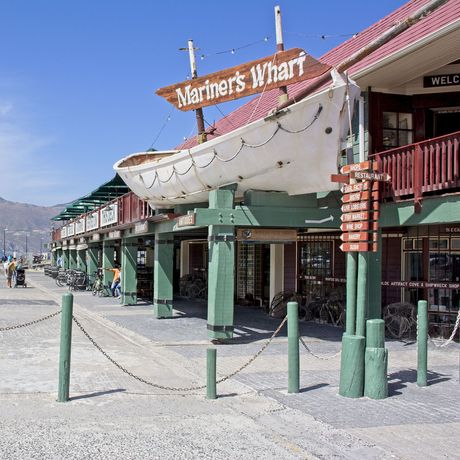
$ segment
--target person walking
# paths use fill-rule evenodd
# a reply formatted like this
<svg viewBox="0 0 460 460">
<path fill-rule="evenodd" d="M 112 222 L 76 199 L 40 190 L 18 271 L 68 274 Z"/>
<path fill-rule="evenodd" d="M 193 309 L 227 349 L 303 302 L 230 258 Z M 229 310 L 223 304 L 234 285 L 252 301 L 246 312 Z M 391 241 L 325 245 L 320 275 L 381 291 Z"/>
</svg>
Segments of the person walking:
<svg viewBox="0 0 460 460">
<path fill-rule="evenodd" d="M 9 261 L 6 272 L 7 276 L 7 287 L 12 288 L 12 281 L 16 266 L 14 262 L 11 257 L 10 255 L 9 257 Z"/>
</svg>

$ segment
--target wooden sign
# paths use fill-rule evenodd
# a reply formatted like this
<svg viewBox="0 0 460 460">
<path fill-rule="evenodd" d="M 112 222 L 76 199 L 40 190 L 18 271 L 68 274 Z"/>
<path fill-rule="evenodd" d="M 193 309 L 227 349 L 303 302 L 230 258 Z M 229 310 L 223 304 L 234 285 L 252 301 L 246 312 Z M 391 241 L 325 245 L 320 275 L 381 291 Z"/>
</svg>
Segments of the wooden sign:
<svg viewBox="0 0 460 460">
<path fill-rule="evenodd" d="M 341 216 L 341 220 L 342 222 L 363 221 L 370 220 L 375 219 L 373 220 L 378 220 L 379 216 L 379 213 L 377 212 L 363 211 L 365 212 L 358 212 L 343 214 Z"/>
<path fill-rule="evenodd" d="M 323 64 L 310 56 L 300 48 L 295 48 L 285 51 L 280 51 L 274 55 L 204 76 L 158 89 L 156 94 L 166 99 L 180 110 L 187 111 L 236 99 L 316 77 L 329 70 L 330 66 Z"/>
<path fill-rule="evenodd" d="M 353 164 L 349 164 L 344 166 L 340 169 L 341 174 L 349 174 L 353 172 L 364 171 L 372 170 L 373 169 L 377 169 L 377 162 L 374 162 L 370 160 L 369 160 L 362 162 Z"/>
<path fill-rule="evenodd" d="M 357 171 L 351 173 L 351 178 L 357 179 L 370 180 L 376 181 L 389 182 L 392 178 L 386 173 L 369 172 L 363 171 Z"/>
<path fill-rule="evenodd" d="M 371 193 L 368 191 L 364 191 L 362 192 L 356 192 L 345 194 L 342 197 L 342 202 L 344 203 L 357 202 L 355 201 L 367 200 L 371 199 L 374 200 L 378 200 L 379 198 L 379 193 L 376 191 Z"/>
<path fill-rule="evenodd" d="M 331 182 L 340 183 L 349 184 L 350 179 L 349 175 L 339 174 L 331 174 L 330 178 L 331 180 Z"/>
<path fill-rule="evenodd" d="M 379 210 L 379 203 L 377 202 L 364 201 L 361 201 L 357 202 L 353 202 L 342 205 L 341 210 L 343 212 L 351 212 L 362 211 L 375 210 Z"/>
<path fill-rule="evenodd" d="M 355 232 L 366 231 L 370 230 L 377 231 L 378 229 L 378 222 L 362 221 L 359 221 L 355 222 L 348 222 L 342 223 L 340 229 L 344 232 Z"/>
<path fill-rule="evenodd" d="M 189 214 L 183 215 L 178 217 L 177 220 L 177 227 L 179 228 L 183 227 L 194 226 L 196 221 L 196 215 L 195 213 L 191 213 Z"/>
<path fill-rule="evenodd" d="M 259 228 L 255 228 L 245 229 L 241 228 L 237 230 L 237 240 L 244 242 L 274 242 L 272 243 L 281 242 L 293 242 L 297 241 L 297 229 L 281 229 Z"/>
<path fill-rule="evenodd" d="M 366 232 L 350 232 L 346 233 L 342 233 L 340 237 L 341 241 L 348 242 L 356 242 L 367 241 L 369 240 L 370 234 Z"/>
<path fill-rule="evenodd" d="M 375 243 L 361 242 L 355 243 L 347 242 L 340 245 L 340 249 L 344 252 L 364 252 L 375 251 L 377 248 Z"/>
</svg>

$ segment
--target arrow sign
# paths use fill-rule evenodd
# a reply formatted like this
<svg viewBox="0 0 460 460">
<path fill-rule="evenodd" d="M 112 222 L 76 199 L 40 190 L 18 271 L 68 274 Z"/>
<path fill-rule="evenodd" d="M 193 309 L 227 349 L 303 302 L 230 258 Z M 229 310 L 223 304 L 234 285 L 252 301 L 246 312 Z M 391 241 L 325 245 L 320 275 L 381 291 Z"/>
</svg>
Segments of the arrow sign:
<svg viewBox="0 0 460 460">
<path fill-rule="evenodd" d="M 388 182 L 392 179 L 391 178 L 387 173 L 365 172 L 367 171 L 356 171 L 358 172 L 353 172 L 351 173 L 351 177 L 355 179 L 372 180 L 377 181 Z"/>
<path fill-rule="evenodd" d="M 321 224 L 330 221 L 332 222 L 334 219 L 334 218 L 331 214 L 329 217 L 319 220 L 305 220 L 305 223 L 308 224 Z"/>
<path fill-rule="evenodd" d="M 342 202 L 344 203 L 355 202 L 363 200 L 369 200 L 370 197 L 374 200 L 378 200 L 379 198 L 379 193 L 377 192 L 372 192 L 372 195 L 369 191 L 365 191 L 363 192 L 357 192 L 345 194 L 342 197 Z"/>
<path fill-rule="evenodd" d="M 348 222 L 342 223 L 340 227 L 341 231 L 346 232 L 358 232 L 370 230 L 377 231 L 378 229 L 378 222 L 363 221 L 360 221 L 356 222 Z"/>
<path fill-rule="evenodd" d="M 364 212 L 360 212 L 344 214 L 341 215 L 341 221 L 344 222 L 360 221 L 373 220 L 378 220 L 379 216 L 379 212 L 375 212 L 365 211 Z"/>
<path fill-rule="evenodd" d="M 360 242 L 364 241 L 368 242 L 370 234 L 366 232 L 359 232 L 353 233 L 349 232 L 351 233 L 344 233 L 340 235 L 340 237 L 341 241 L 348 242 Z"/>
<path fill-rule="evenodd" d="M 347 242 L 349 243 L 344 243 L 340 245 L 340 249 L 344 252 L 354 252 L 352 251 L 359 252 L 365 252 L 369 251 L 369 245 L 367 242 L 351 243 Z"/>
<path fill-rule="evenodd" d="M 331 182 L 337 182 L 347 184 L 349 183 L 349 179 L 350 179 L 349 175 L 335 174 L 331 174 L 330 178 L 331 180 Z"/>
<path fill-rule="evenodd" d="M 347 165 L 343 166 L 340 170 L 341 174 L 348 174 L 352 172 L 365 171 L 372 169 L 376 170 L 377 166 L 377 162 L 373 162 L 369 160 L 363 162 L 352 164 Z"/>
</svg>

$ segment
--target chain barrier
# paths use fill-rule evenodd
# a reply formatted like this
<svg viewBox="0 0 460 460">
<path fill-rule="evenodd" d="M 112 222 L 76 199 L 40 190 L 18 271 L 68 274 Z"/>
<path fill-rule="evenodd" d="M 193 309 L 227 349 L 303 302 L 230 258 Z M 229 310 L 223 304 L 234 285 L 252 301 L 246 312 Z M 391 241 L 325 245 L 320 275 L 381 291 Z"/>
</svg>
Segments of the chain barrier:
<svg viewBox="0 0 460 460">
<path fill-rule="evenodd" d="M 460 309 L 459 309 L 456 321 L 454 327 L 454 328 L 449 338 L 445 341 L 441 339 L 437 340 L 438 339 L 432 339 L 428 334 L 428 337 L 430 341 L 435 347 L 439 348 L 443 348 L 450 344 L 453 340 L 459 327 L 460 323 Z"/>
<path fill-rule="evenodd" d="M 73 316 L 72 318 L 78 327 L 87 338 L 95 347 L 99 351 L 113 364 L 120 370 L 134 379 L 140 382 L 155 388 L 168 391 L 193 391 L 205 389 L 206 385 L 187 387 L 173 387 L 156 384 L 134 374 L 118 363 L 102 349 L 83 327 L 79 321 Z M 287 320 L 287 316 L 286 316 L 270 338 L 267 341 L 264 345 L 249 361 L 232 373 L 216 381 L 216 385 L 223 382 L 234 376 L 248 366 L 264 351 L 279 332 Z"/>
<path fill-rule="evenodd" d="M 332 359 L 336 357 L 341 354 L 341 350 L 334 354 L 329 356 L 322 356 L 318 355 L 313 352 L 312 351 L 305 342 L 303 338 L 304 337 L 299 336 L 299 339 L 302 344 L 307 351 L 309 353 L 314 357 L 321 360 L 327 360 Z"/>
<path fill-rule="evenodd" d="M 62 310 L 59 310 L 59 311 L 36 320 L 22 324 L 0 328 L 0 332 L 2 332 L 21 328 L 33 325 L 49 319 L 60 314 Z"/>
<path fill-rule="evenodd" d="M 232 373 L 224 377 L 217 380 L 216 382 L 217 384 L 221 383 L 230 378 L 234 376 L 250 365 L 270 344 L 272 341 L 278 334 L 286 322 L 287 320 L 287 315 L 283 320 L 278 327 L 260 350 L 248 361 L 242 366 Z"/>
</svg>

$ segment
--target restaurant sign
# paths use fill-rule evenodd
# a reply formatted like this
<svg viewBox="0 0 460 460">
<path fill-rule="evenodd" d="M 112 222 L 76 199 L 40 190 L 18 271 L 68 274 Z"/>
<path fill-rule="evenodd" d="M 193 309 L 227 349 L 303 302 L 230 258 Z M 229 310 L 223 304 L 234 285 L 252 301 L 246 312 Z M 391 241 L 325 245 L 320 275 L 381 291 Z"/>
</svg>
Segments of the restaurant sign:
<svg viewBox="0 0 460 460">
<path fill-rule="evenodd" d="M 310 56 L 303 50 L 297 48 L 278 52 L 274 55 L 190 80 L 158 89 L 156 94 L 166 99 L 180 110 L 187 111 L 236 99 L 316 77 L 330 70 L 330 66 L 323 64 Z"/>
<path fill-rule="evenodd" d="M 118 207 L 117 203 L 113 203 L 101 209 L 101 227 L 103 227 L 112 224 L 116 224 L 118 221 Z"/>
</svg>

